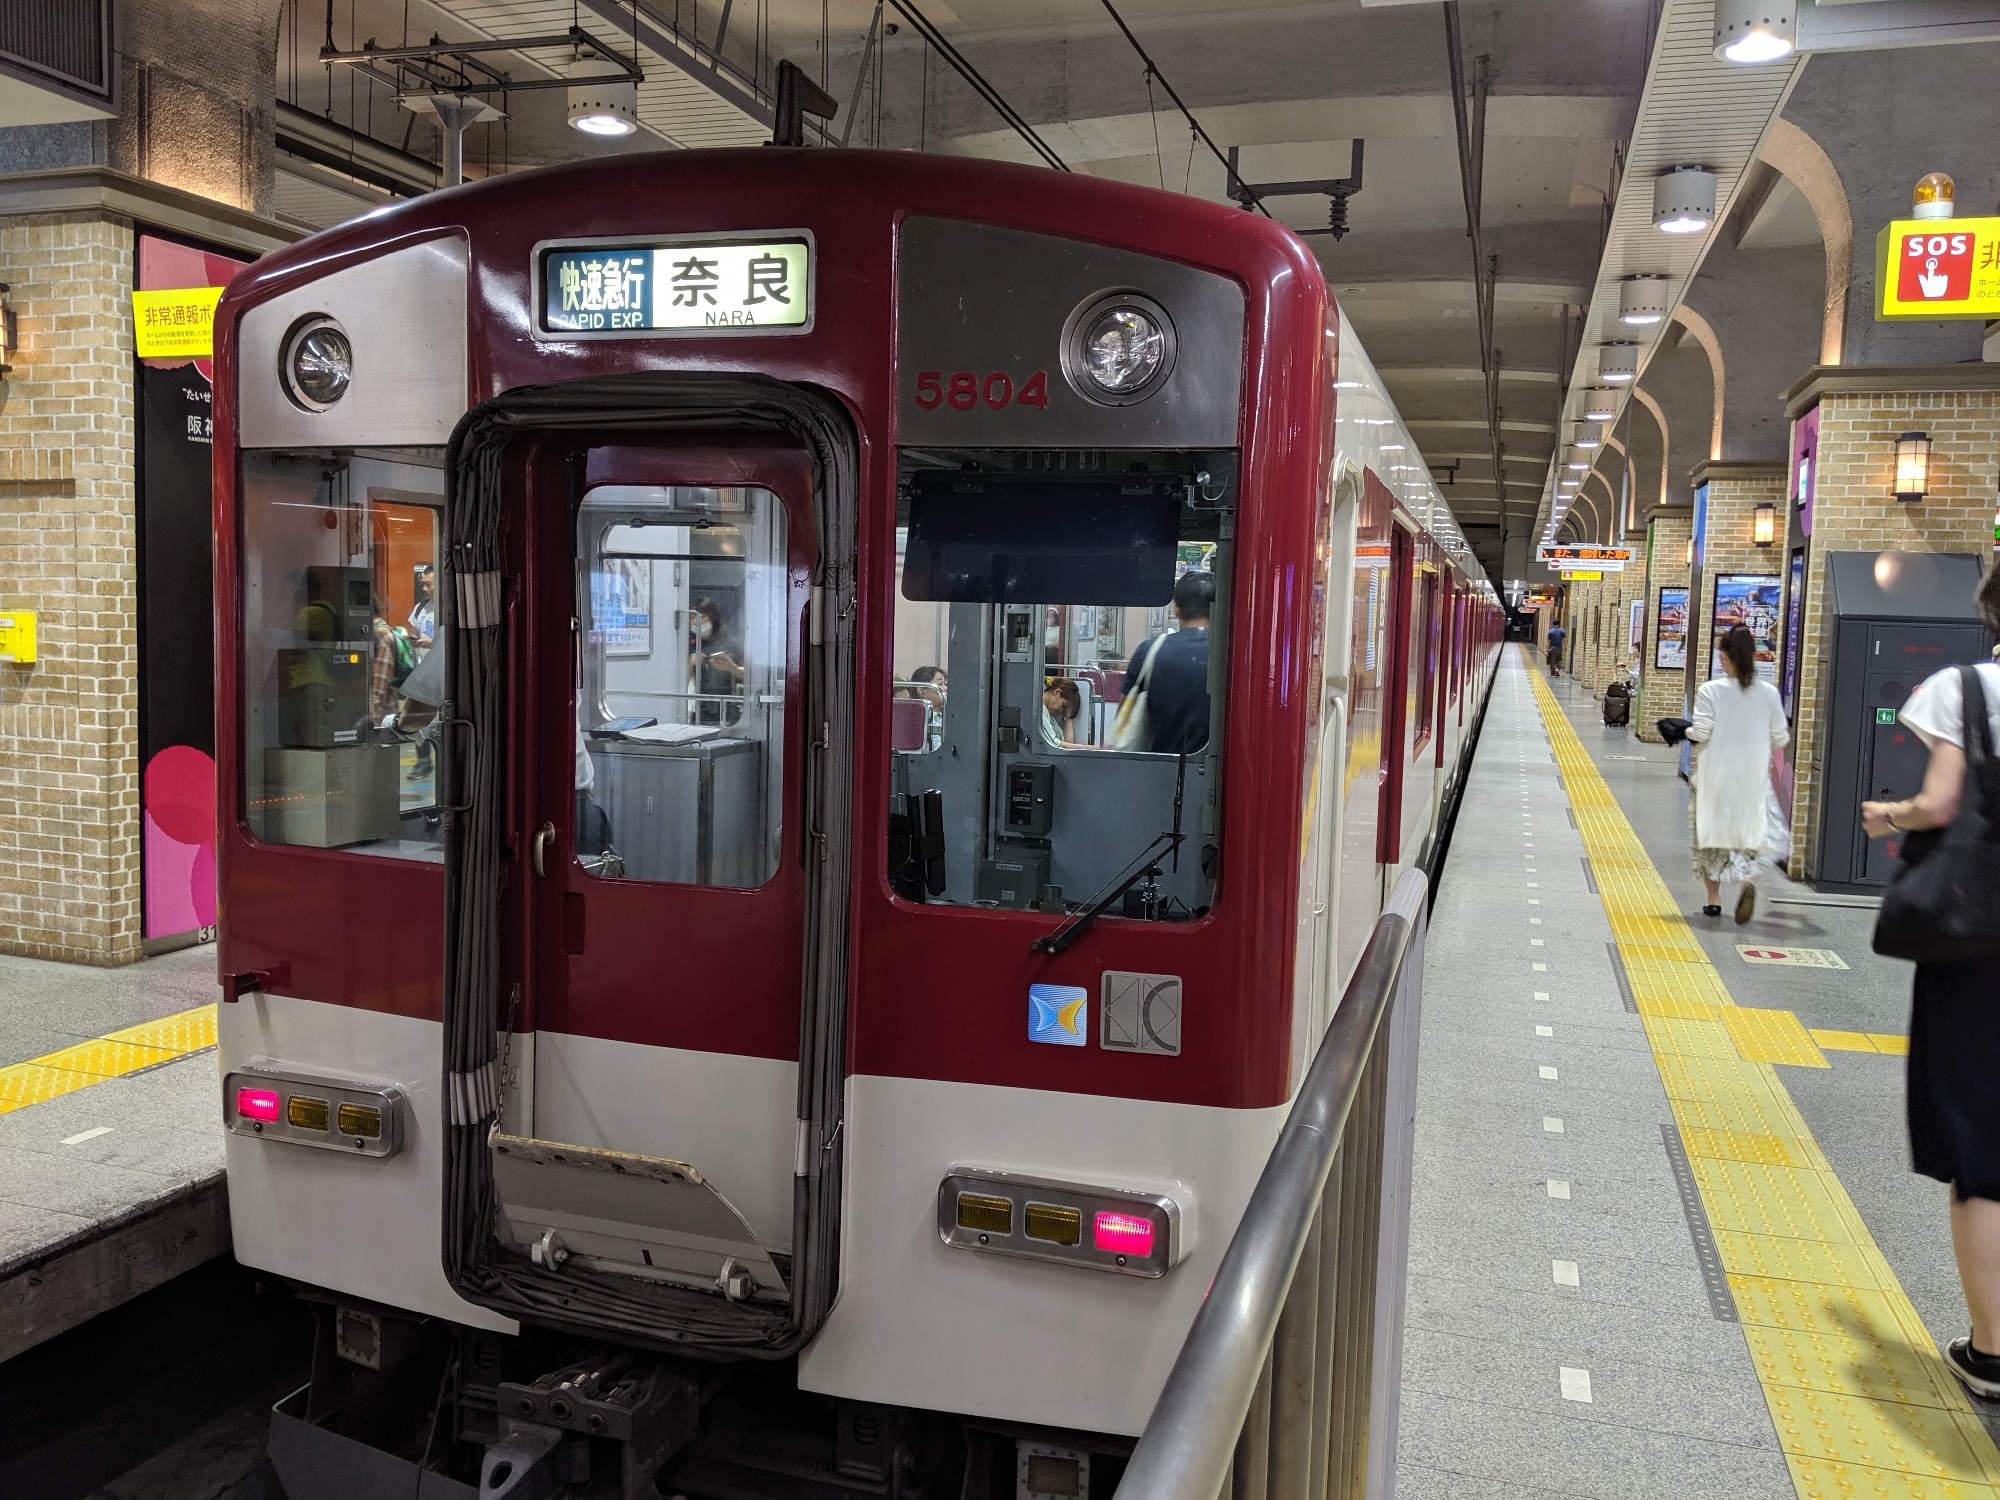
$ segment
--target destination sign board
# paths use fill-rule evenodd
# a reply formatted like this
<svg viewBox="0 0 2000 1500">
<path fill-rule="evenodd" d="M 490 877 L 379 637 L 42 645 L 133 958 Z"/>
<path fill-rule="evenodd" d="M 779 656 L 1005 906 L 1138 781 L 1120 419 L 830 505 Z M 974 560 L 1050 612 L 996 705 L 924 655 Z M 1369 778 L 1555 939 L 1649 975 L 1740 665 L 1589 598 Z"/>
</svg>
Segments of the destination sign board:
<svg viewBox="0 0 2000 1500">
<path fill-rule="evenodd" d="M 802 232 L 749 239 L 695 237 L 627 244 L 555 245 L 540 248 L 538 264 L 540 330 L 555 335 L 727 334 L 766 331 L 802 332 L 811 325 L 813 313 L 812 244 Z"/>
</svg>

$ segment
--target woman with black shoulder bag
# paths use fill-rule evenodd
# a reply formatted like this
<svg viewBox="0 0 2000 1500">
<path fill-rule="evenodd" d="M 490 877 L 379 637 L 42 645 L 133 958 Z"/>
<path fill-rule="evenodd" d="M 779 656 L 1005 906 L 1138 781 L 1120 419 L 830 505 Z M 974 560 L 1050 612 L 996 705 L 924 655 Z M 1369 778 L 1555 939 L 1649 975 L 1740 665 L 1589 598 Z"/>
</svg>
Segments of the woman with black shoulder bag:
<svg viewBox="0 0 2000 1500">
<path fill-rule="evenodd" d="M 1885 895 L 1874 938 L 1876 952 L 1916 961 L 1907 1079 L 1907 1111 L 1915 1171 L 1950 1184 L 1953 1245 L 1972 1329 L 1946 1347 L 1947 1362 L 1968 1391 L 2000 1400 L 2000 980 L 2000 786 L 2000 664 L 1945 668 L 1925 681 L 1903 707 L 1898 718 L 1924 741 L 1930 752 L 1922 790 L 1906 801 L 1862 803 L 1863 825 L 1870 838 L 1903 833 L 1902 863 Z M 1974 595 L 1988 630 L 2000 637 L 2000 567 L 1989 567 Z"/>
</svg>

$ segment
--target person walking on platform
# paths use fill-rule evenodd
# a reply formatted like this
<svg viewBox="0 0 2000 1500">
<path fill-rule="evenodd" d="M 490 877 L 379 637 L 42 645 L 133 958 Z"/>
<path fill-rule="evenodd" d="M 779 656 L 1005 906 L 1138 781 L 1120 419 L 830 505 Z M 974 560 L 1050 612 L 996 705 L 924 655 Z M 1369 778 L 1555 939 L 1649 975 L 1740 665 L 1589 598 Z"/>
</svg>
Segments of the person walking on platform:
<svg viewBox="0 0 2000 1500">
<path fill-rule="evenodd" d="M 1767 835 L 1766 801 L 1772 755 L 1790 741 L 1782 702 L 1776 689 L 1756 675 L 1756 637 L 1741 625 L 1726 633 L 1719 647 L 1728 673 L 1699 687 L 1687 737 L 1698 745 L 1690 797 L 1690 823 L 1695 873 L 1703 880 L 1707 897 L 1703 915 L 1720 917 L 1720 885 L 1725 879 L 1741 882 L 1734 910 L 1735 922 L 1745 924 L 1756 910 L 1755 863 Z"/>
<path fill-rule="evenodd" d="M 1563 648 L 1567 633 L 1564 627 L 1558 623 L 1551 625 L 1547 634 L 1546 649 L 1546 661 L 1551 677 L 1559 677 Z"/>
<path fill-rule="evenodd" d="M 1945 1356 L 1954 1374 L 1974 1395 L 2000 1400 L 2000 1086 L 2000 1019 L 1992 961 L 1919 962 L 1915 965 L 1906 1086 L 1906 1110 L 1915 1172 L 1951 1184 L 1950 1221 L 1953 1247 L 1971 1323 L 1969 1334 L 1949 1342 Z M 1930 754 L 1919 794 L 1901 801 L 1862 803 L 1863 827 L 1870 838 L 1944 828 L 1958 817 L 1967 779 L 1967 720 L 1961 668 L 1941 669 L 1919 686 L 1900 711 L 1899 720 L 1925 742 Z M 1974 674 L 1995 742 L 2000 744 L 2000 664 L 1978 663 Z M 1988 630 L 2000 636 L 2000 566 L 1988 567 L 1974 601 Z M 1985 875 L 2000 883 L 2000 860 L 1989 860 Z M 1982 810 L 1990 821 L 2000 810 L 1988 805 Z"/>
</svg>

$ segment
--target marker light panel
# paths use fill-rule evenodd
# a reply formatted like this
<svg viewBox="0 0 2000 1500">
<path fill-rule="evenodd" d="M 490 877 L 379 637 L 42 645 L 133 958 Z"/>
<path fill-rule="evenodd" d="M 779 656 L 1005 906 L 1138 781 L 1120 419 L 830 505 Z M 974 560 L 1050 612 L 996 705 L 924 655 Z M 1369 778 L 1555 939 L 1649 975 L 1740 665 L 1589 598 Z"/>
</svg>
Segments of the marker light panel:
<svg viewBox="0 0 2000 1500">
<path fill-rule="evenodd" d="M 1192 1208 L 1183 1189 L 1169 1195 L 1057 1181 L 1007 1172 L 965 1168 L 949 1174 L 940 1185 L 937 1212 L 940 1239 L 949 1247 L 1146 1278 L 1160 1278 L 1191 1249 Z"/>
<path fill-rule="evenodd" d="M 278 1065 L 259 1063 L 230 1073 L 223 1082 L 225 1127 L 233 1134 L 339 1151 L 347 1155 L 380 1158 L 394 1155 L 401 1147 L 403 1096 L 398 1088 L 288 1072 Z"/>
</svg>

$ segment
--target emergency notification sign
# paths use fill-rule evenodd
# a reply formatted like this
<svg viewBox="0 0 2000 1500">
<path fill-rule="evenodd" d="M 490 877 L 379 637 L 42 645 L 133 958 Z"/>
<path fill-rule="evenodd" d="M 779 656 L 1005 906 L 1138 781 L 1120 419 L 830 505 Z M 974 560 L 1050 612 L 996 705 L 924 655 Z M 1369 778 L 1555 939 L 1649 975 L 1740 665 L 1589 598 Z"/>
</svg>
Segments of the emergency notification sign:
<svg viewBox="0 0 2000 1500">
<path fill-rule="evenodd" d="M 766 329 L 804 329 L 812 319 L 811 245 L 801 237 L 760 240 L 695 240 L 626 245 L 546 248 L 540 254 L 541 326 L 545 332 L 571 334 L 640 334 L 659 331 L 717 333 Z"/>
<path fill-rule="evenodd" d="M 1879 234 L 1877 248 L 1878 320 L 2000 318 L 2000 218 L 1894 221 Z"/>
</svg>

